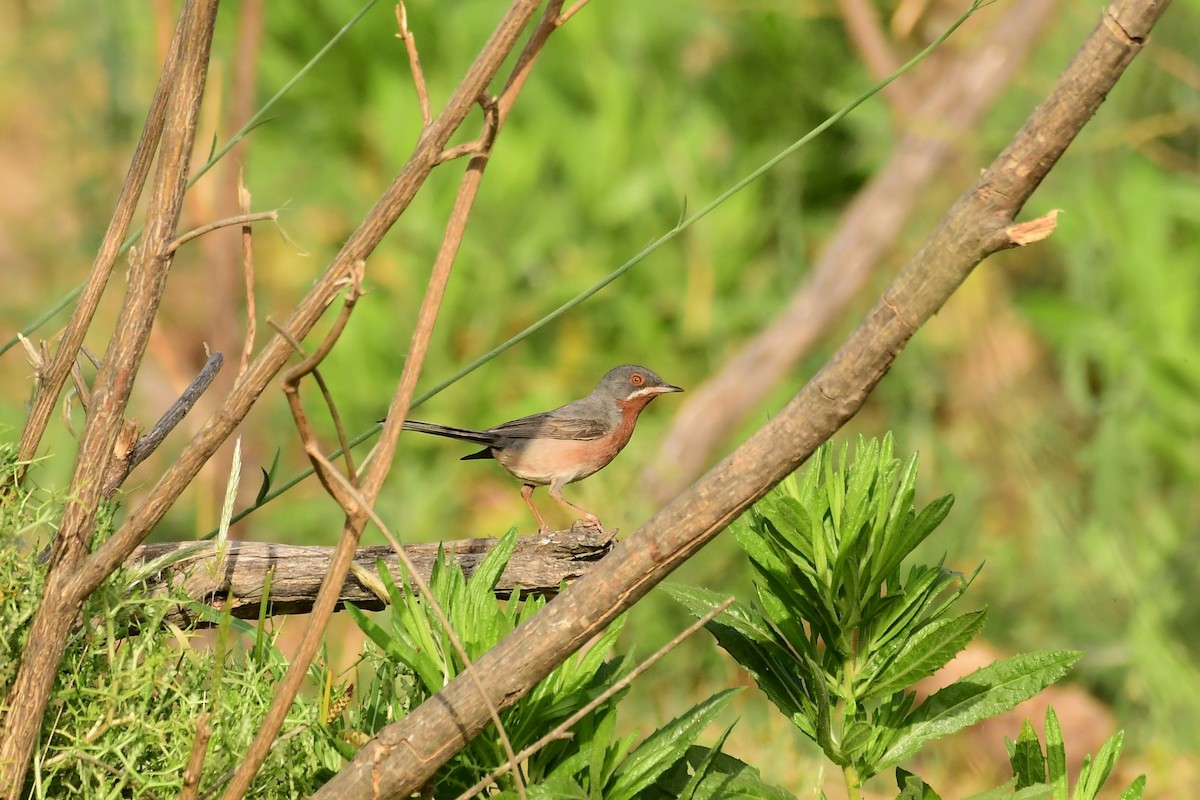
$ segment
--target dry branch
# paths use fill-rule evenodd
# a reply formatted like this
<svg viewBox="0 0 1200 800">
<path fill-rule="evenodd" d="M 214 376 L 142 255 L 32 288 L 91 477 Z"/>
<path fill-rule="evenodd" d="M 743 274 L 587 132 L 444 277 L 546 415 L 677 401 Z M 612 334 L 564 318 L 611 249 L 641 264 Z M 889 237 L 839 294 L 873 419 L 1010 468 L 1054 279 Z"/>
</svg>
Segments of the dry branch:
<svg viewBox="0 0 1200 800">
<path fill-rule="evenodd" d="M 258 619 L 267 572 L 273 572 L 267 614 L 276 615 L 308 613 L 328 569 L 334 548 L 236 541 L 227 542 L 224 571 L 216 573 L 216 544 L 212 542 L 177 542 L 148 544 L 137 548 L 127 563 L 132 568 L 161 559 L 169 562 L 180 551 L 189 554 L 148 578 L 146 584 L 153 591 L 166 591 L 168 587 L 182 588 L 192 600 L 222 608 L 229 605 L 233 616 L 245 619 Z M 503 598 L 514 593 L 555 594 L 563 582 L 572 582 L 585 574 L 612 548 L 603 534 L 589 528 L 518 538 L 514 552 L 495 590 Z M 489 538 L 404 545 L 404 551 L 422 577 L 428 578 L 440 547 L 452 563 L 459 565 L 469 578 L 498 540 Z M 359 547 L 354 553 L 354 566 L 373 574 L 380 559 L 394 576 L 403 574 L 399 558 L 390 546 Z M 352 573 L 341 587 L 337 602 L 338 610 L 348 602 L 373 611 L 384 608 L 384 601 Z M 173 611 L 168 619 L 181 625 L 199 623 L 195 614 L 183 608 Z"/>
<path fill-rule="evenodd" d="M 495 704 L 509 706 L 644 595 L 793 470 L 858 411 L 916 330 L 939 309 L 986 256 L 1012 246 L 1006 229 L 1142 47 L 1148 32 L 1169 3 L 1164 0 L 1117 0 L 1059 78 L 1053 92 L 970 189 L 961 196 L 837 354 L 767 425 L 615 549 L 605 568 L 592 571 L 474 663 Z M 444 690 L 383 731 L 313 797 L 320 798 L 400 798 L 416 792 L 489 721 L 488 711 L 470 678 L 458 676 Z"/>
</svg>

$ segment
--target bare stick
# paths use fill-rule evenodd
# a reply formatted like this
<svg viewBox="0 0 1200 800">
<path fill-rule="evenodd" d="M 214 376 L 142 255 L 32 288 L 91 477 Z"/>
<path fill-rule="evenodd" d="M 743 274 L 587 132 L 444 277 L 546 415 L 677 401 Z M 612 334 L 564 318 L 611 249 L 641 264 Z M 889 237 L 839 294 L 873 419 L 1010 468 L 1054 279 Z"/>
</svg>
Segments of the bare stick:
<svg viewBox="0 0 1200 800">
<path fill-rule="evenodd" d="M 160 446 L 163 441 L 184 418 L 215 379 L 223 365 L 222 353 L 213 353 L 194 380 L 148 432 L 140 437 L 124 457 L 119 456 L 114 460 L 106 477 L 102 496 L 111 497 L 134 469 Z"/>
<path fill-rule="evenodd" d="M 1142 47 L 1150 29 L 1167 4 L 1142 0 L 1119 0 L 1110 7 L 1045 100 L 999 156 L 953 206 L 835 356 L 783 409 L 738 449 L 616 548 L 603 569 L 591 572 L 474 663 L 495 704 L 508 707 L 643 596 L 792 471 L 859 410 L 918 327 L 933 316 L 984 257 L 1013 246 L 1006 229 Z M 313 796 L 317 798 L 401 798 L 417 791 L 486 725 L 491 716 L 470 679 L 460 675 L 438 694 L 383 730 Z"/>
<path fill-rule="evenodd" d="M 556 21 L 556 27 L 562 26 L 585 6 L 590 0 L 577 0 L 574 4 L 559 16 Z"/>
<path fill-rule="evenodd" d="M 228 227 L 237 226 L 248 227 L 249 223 L 268 220 L 275 221 L 279 218 L 276 210 L 263 212 L 244 213 L 212 222 L 194 229 L 178 237 L 167 246 L 167 252 L 173 252 L 183 245 L 197 238 L 213 231 Z"/>
<path fill-rule="evenodd" d="M 246 327 L 237 376 L 239 380 L 246 372 L 253 349 L 256 336 L 257 319 L 255 281 L 252 239 L 252 226 L 246 223 L 242 228 L 242 260 L 246 299 Z M 251 206 L 251 195 L 244 181 L 244 173 L 239 169 L 237 186 L 239 210 L 244 214 L 248 214 Z"/>
<path fill-rule="evenodd" d="M 550 732 L 517 754 L 516 760 L 521 763 L 550 743 L 563 738 L 565 732 L 606 701 L 623 690 L 654 664 L 735 602 L 734 597 L 729 597 L 685 629 L 630 672 L 558 725 Z M 511 768 L 512 764 L 504 764 L 455 799 L 468 800 L 491 785 Z"/>
<path fill-rule="evenodd" d="M 180 796 L 180 800 L 195 800 L 197 794 L 208 744 L 213 731 L 208 724 L 210 716 L 209 712 L 202 712 L 197 716 L 196 734 L 186 769 L 183 775 L 183 786 Z"/>
<path fill-rule="evenodd" d="M 33 459 L 52 414 L 53 408 L 70 373 L 120 252 L 152 164 L 165 122 L 167 105 L 179 56 L 184 17 L 181 15 L 168 49 L 143 130 L 136 147 L 112 217 L 103 237 L 86 284 L 80 296 L 52 361 L 47 369 L 40 375 L 36 393 L 18 445 L 16 481 L 23 480 L 27 463 Z"/>
<path fill-rule="evenodd" d="M 395 8 L 398 30 L 396 36 L 404 42 L 421 113 L 423 127 L 429 127 L 432 118 L 427 88 L 416 45 L 415 38 L 407 25 L 407 10 L 404 2 L 399 2 Z"/>
</svg>

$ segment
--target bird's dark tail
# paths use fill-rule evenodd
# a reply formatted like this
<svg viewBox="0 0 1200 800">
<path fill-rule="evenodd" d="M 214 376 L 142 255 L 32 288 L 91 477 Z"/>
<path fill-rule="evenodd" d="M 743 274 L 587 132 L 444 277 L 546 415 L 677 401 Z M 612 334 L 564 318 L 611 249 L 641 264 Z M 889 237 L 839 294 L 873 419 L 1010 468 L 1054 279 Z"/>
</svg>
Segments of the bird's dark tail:
<svg viewBox="0 0 1200 800">
<path fill-rule="evenodd" d="M 489 432 L 458 428 L 420 421 L 412 420 L 405 420 L 402 427 L 407 430 L 487 445 L 494 445 L 497 438 L 495 434 Z"/>
</svg>

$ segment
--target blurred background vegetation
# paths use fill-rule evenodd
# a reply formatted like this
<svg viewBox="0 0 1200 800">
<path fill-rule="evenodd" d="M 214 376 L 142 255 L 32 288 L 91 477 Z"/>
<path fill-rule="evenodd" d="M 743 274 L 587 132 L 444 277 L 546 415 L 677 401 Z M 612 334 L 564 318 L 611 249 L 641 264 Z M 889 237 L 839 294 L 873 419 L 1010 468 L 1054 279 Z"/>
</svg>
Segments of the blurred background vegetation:
<svg viewBox="0 0 1200 800">
<path fill-rule="evenodd" d="M 1118 725 L 1128 729 L 1126 769 L 1150 772 L 1149 797 L 1177 797 L 1200 776 L 1200 607 L 1195 590 L 1200 559 L 1200 114 L 1200 0 L 1176 0 L 1145 51 L 1028 206 L 1026 216 L 1065 210 L 1050 240 L 991 258 L 917 337 L 843 436 L 895 431 L 898 453 L 921 452 L 925 498 L 952 492 L 959 502 L 928 550 L 964 571 L 987 561 L 974 593 L 992 612 L 986 635 L 995 650 L 1084 649 L 1073 697 L 1098 742 Z M 596 0 L 562 29 L 542 57 L 495 149 L 441 314 L 421 387 L 426 389 L 593 284 L 675 223 L 685 204 L 696 208 L 863 92 L 875 80 L 850 38 L 840 0 L 655 2 Z M 883 162 L 906 124 L 879 96 L 579 308 L 428 401 L 415 416 L 479 428 L 581 397 L 611 365 L 642 362 L 683 387 L 697 387 L 780 310 L 807 273 L 844 207 Z M 0 265 L 0 338 L 7 340 L 83 279 L 110 213 L 151 94 L 176 8 L 165 0 L 27 0 L 0 5 Z M 255 229 L 259 319 L 282 318 L 401 167 L 421 123 L 391 4 L 379 3 L 283 98 L 237 154 L 257 209 L 280 208 L 285 238 L 266 225 Z M 368 263 L 368 293 L 324 369 L 350 431 L 364 430 L 386 410 L 461 169 L 460 162 L 441 167 Z M 728 442 L 728 449 L 779 407 L 826 358 L 952 200 L 1007 141 L 1099 18 L 1099 5 L 1059 2 L 1026 64 L 982 122 L 954 141 L 957 157 L 921 194 L 909 224 L 850 311 Z M 215 236 L 181 250 L 131 407 L 149 425 L 193 377 L 207 344 L 235 361 L 245 320 L 237 240 Z M 512 479 L 493 465 L 458 463 L 466 450 L 448 441 L 405 438 L 379 509 L 407 540 L 459 539 L 533 527 Z M 239 3 L 228 3 L 219 26 L 197 162 L 241 125 L 237 71 L 250 62 L 252 109 L 272 95 L 363 6 L 360 0 L 268 4 L 260 40 L 249 49 L 237 43 Z M 414 3 L 408 7 L 436 111 L 495 24 L 501 6 L 490 2 Z M 641 480 L 683 397 L 662 399 L 647 411 L 631 444 L 613 466 L 567 494 L 627 533 L 655 511 Z M 708 641 L 697 636 L 639 682 L 623 717 L 649 731 L 721 685 L 747 681 Z M 815 751 L 753 693 L 742 694 L 729 749 L 799 795 L 822 783 Z M 241 538 L 333 544 L 342 515 L 310 480 L 236 526 Z M 281 391 L 265 397 L 241 428 L 248 476 L 280 455 L 282 477 L 306 467 Z M 873 0 L 891 47 L 906 59 L 941 31 L 966 5 L 938 0 Z M 215 524 L 229 462 L 228 450 L 209 467 L 154 534 L 163 541 L 194 538 Z M 717 540 L 682 570 L 678 578 L 747 596 L 748 570 L 731 541 Z M 999 767 L 979 740 L 964 736 L 945 746 L 934 784 L 982 789 Z M 659 597 L 635 609 L 624 645 L 645 656 L 685 624 L 683 612 Z M 0 356 L 0 423 L 15 440 L 31 390 L 31 369 L 17 347 Z M 188 197 L 185 228 L 232 213 L 233 160 L 203 178 Z M 51 425 L 34 482 L 61 488 L 69 477 L 75 442 L 66 423 Z M 128 483 L 131 504 L 213 406 L 211 396 Z M 989 18 L 1005 13 L 1009 0 L 988 6 L 946 44 L 954 52 L 982 52 Z M 102 355 L 119 297 L 112 290 L 87 344 Z M 48 340 L 66 323 L 63 312 L 30 337 Z M 347 664 L 358 647 L 343 624 L 345 654 Z M 249 502 L 259 487 L 252 476 L 240 493 Z"/>
</svg>

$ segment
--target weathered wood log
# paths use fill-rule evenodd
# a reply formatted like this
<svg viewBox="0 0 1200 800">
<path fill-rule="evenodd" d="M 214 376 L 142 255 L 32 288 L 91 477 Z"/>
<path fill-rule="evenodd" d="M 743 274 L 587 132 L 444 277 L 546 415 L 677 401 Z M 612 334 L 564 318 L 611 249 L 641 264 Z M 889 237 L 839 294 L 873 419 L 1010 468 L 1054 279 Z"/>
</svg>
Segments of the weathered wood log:
<svg viewBox="0 0 1200 800">
<path fill-rule="evenodd" d="M 267 607 L 268 615 L 301 614 L 310 611 L 334 548 L 239 541 L 229 542 L 223 570 L 218 574 L 214 541 L 154 543 L 138 547 L 129 558 L 128 565 L 142 565 L 184 551 L 188 554 L 145 580 L 152 590 L 165 593 L 169 586 L 181 587 L 192 600 L 222 610 L 229 604 L 235 617 L 254 620 L 259 616 L 267 572 L 273 571 Z M 518 538 L 516 548 L 495 590 L 498 596 L 510 596 L 515 590 L 525 594 L 554 594 L 562 584 L 580 577 L 613 548 L 614 543 L 593 527 Z M 386 603 L 355 576 L 359 568 L 375 575 L 378 558 L 397 579 L 404 572 L 397 555 L 389 546 L 370 546 L 356 550 L 355 565 L 342 588 L 337 607 L 340 611 L 347 601 L 365 609 L 381 610 Z M 469 577 L 498 540 L 487 538 L 405 545 L 405 553 L 427 580 L 440 547 Z M 207 624 L 193 610 L 180 606 L 167 617 L 174 623 L 194 626 Z"/>
</svg>

